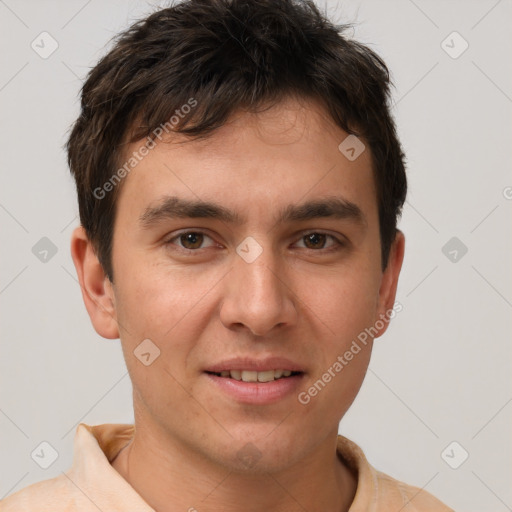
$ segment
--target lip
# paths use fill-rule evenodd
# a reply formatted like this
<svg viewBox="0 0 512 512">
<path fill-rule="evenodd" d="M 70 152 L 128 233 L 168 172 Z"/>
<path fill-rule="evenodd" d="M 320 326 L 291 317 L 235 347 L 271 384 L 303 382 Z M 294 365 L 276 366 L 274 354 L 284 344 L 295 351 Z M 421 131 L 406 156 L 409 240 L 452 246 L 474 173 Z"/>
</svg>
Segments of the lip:
<svg viewBox="0 0 512 512">
<path fill-rule="evenodd" d="M 259 360 L 252 358 L 236 357 L 238 358 L 232 358 L 210 366 L 203 371 L 218 373 L 229 370 L 241 370 L 256 371 L 260 372 L 279 369 L 305 373 L 305 370 L 303 366 L 286 358 L 278 357 L 271 357 Z"/>
<path fill-rule="evenodd" d="M 209 373 L 204 374 L 224 393 L 239 403 L 257 405 L 267 405 L 275 403 L 283 399 L 292 394 L 296 394 L 305 374 L 303 373 L 298 374 L 272 381 L 263 383 L 244 382 L 228 377 L 222 377 Z"/>
<path fill-rule="evenodd" d="M 298 389 L 306 374 L 304 366 L 300 364 L 283 357 L 274 356 L 258 360 L 252 357 L 238 357 L 228 359 L 210 366 L 204 370 L 207 378 L 225 394 L 239 403 L 257 405 L 267 405 L 275 403 L 298 391 Z M 221 377 L 208 372 L 220 373 L 228 370 L 242 370 L 262 372 L 272 370 L 287 370 L 300 373 L 276 380 L 262 383 L 258 382 L 245 382 L 227 377 Z"/>
</svg>

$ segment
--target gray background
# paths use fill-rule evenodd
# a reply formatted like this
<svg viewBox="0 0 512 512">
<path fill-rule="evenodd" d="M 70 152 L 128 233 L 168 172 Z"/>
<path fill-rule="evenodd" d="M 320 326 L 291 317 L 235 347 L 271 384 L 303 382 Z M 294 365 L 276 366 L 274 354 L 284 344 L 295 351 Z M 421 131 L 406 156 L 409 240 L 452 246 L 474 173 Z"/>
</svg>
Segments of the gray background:
<svg viewBox="0 0 512 512">
<path fill-rule="evenodd" d="M 352 0 L 327 3 L 328 13 L 339 21 L 357 21 L 354 36 L 374 49 L 388 62 L 395 83 L 394 112 L 408 160 L 409 195 L 400 226 L 407 236 L 406 256 L 397 296 L 403 307 L 385 335 L 376 343 L 368 374 L 356 402 L 341 423 L 340 432 L 361 445 L 372 465 L 394 477 L 426 489 L 458 510 L 512 510 L 512 456 L 511 321 L 512 296 L 511 259 L 512 182 L 511 169 L 512 58 L 511 0 L 448 1 L 434 0 Z M 91 424 L 133 421 L 130 381 L 123 360 L 119 340 L 104 340 L 95 333 L 85 312 L 69 251 L 69 237 L 78 219 L 75 195 L 62 147 L 68 128 L 78 113 L 77 95 L 83 77 L 102 54 L 107 40 L 159 3 L 127 1 L 36 1 L 0 0 L 0 54 L 1 161 L 0 220 L 2 231 L 0 278 L 1 338 L 0 379 L 0 498 L 37 481 L 55 476 L 71 466 L 74 430 L 79 422 Z M 46 469 L 39 467 L 29 455 L 45 440 L 58 451 L 58 459 Z M 42 237 L 48 237 L 58 251 L 42 262 L 31 250 Z M 57 50 L 45 59 L 30 47 L 33 40 L 40 51 L 52 49 L 50 38 L 41 43 L 43 30 L 59 43 Z M 462 459 L 463 449 L 470 455 L 457 469 L 453 469 Z M 442 249 L 453 236 L 455 245 Z M 470 46 L 460 56 L 465 40 Z M 461 243 L 469 250 L 463 256 Z"/>
</svg>

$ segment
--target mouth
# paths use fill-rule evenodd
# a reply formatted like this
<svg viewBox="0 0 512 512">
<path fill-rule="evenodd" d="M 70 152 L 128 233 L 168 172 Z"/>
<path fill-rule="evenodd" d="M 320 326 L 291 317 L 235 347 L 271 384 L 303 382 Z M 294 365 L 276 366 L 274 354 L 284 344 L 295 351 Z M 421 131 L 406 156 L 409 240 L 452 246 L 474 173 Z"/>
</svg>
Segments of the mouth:
<svg viewBox="0 0 512 512">
<path fill-rule="evenodd" d="M 298 391 L 305 381 L 307 367 L 298 362 L 293 361 L 285 357 L 273 356 L 262 359 L 258 359 L 248 356 L 235 357 L 210 365 L 203 370 L 205 375 L 213 386 L 220 391 L 222 396 L 240 404 L 263 405 L 275 404 L 283 400 L 290 400 Z"/>
<path fill-rule="evenodd" d="M 283 400 L 289 400 L 297 394 L 304 381 L 305 372 L 296 370 L 278 368 L 274 370 L 261 369 L 257 370 L 235 369 L 230 370 L 218 368 L 219 371 L 207 370 L 204 374 L 216 388 L 221 392 L 223 396 L 240 404 L 259 406 L 275 404 Z"/>
<path fill-rule="evenodd" d="M 212 375 L 223 378 L 249 383 L 266 383 L 289 378 L 300 375 L 304 372 L 281 369 L 261 371 L 245 370 L 232 370 L 225 370 L 218 372 L 207 371 L 206 373 Z"/>
</svg>

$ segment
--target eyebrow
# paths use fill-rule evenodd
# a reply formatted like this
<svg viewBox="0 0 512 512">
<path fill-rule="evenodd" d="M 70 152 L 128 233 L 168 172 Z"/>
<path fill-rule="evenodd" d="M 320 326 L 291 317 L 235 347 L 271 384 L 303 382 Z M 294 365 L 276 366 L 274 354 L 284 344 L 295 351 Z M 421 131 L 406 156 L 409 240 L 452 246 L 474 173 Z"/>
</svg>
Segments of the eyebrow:
<svg viewBox="0 0 512 512">
<path fill-rule="evenodd" d="M 179 218 L 203 218 L 214 219 L 233 224 L 243 224 L 247 220 L 236 212 L 213 202 L 198 200 L 189 200 L 173 196 L 164 196 L 156 205 L 146 208 L 138 220 L 143 228 L 147 229 L 161 221 Z M 331 218 L 349 220 L 361 225 L 367 224 L 365 215 L 356 204 L 341 197 L 329 197 L 298 204 L 290 204 L 281 209 L 275 223 L 281 223 L 310 220 L 320 218 Z"/>
</svg>

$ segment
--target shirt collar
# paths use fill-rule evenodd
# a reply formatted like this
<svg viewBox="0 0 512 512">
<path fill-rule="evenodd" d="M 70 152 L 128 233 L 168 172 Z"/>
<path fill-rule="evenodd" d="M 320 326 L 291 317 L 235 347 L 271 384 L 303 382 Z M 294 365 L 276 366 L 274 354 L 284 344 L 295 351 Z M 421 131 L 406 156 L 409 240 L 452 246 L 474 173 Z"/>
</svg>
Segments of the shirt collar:
<svg viewBox="0 0 512 512">
<path fill-rule="evenodd" d="M 134 425 L 124 424 L 106 424 L 91 426 L 81 422 L 76 429 L 74 441 L 73 463 L 71 468 L 65 475 L 100 511 L 105 512 L 155 512 L 125 479 L 112 467 L 110 463 L 123 447 L 129 442 L 135 431 Z"/>
<path fill-rule="evenodd" d="M 117 455 L 131 440 L 135 432 L 135 426 L 131 424 L 104 424 L 91 426 L 81 422 L 75 432 L 73 463 L 66 476 L 94 503 L 104 512 L 124 512 L 128 509 L 132 512 L 155 512 L 125 479 L 110 465 Z M 344 436 L 338 435 L 337 442 L 337 453 L 353 471 L 357 480 L 357 487 L 355 496 L 349 512 L 372 512 L 377 508 L 378 480 L 376 471 L 368 462 L 359 446 Z M 101 504 L 94 501 L 101 499 Z"/>
</svg>

